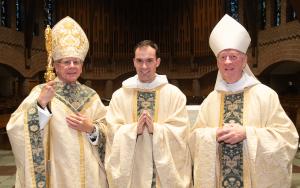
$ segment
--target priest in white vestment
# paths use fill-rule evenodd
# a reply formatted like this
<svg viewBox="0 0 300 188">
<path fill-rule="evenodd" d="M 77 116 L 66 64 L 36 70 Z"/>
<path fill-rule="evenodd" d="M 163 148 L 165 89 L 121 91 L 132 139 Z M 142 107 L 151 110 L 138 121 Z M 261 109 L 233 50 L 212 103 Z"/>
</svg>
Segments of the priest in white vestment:
<svg viewBox="0 0 300 188">
<path fill-rule="evenodd" d="M 246 53 L 251 40 L 249 35 L 245 28 L 230 16 L 226 15 L 217 23 L 210 36 L 209 44 L 217 59 L 218 74 L 214 89 L 203 102 L 200 107 L 197 119 L 193 127 L 189 143 L 193 161 L 194 170 L 194 187 L 214 188 L 218 187 L 231 188 L 289 188 L 291 185 L 292 171 L 292 162 L 298 147 L 298 134 L 294 125 L 285 112 L 280 104 L 277 93 L 267 86 L 259 82 L 251 71 L 247 63 L 247 57 Z"/>
<path fill-rule="evenodd" d="M 151 41 L 146 40 L 139 43 L 134 50 L 135 56 L 133 60 L 137 73 L 138 74 L 124 81 L 121 88 L 114 92 L 108 109 L 106 118 L 108 131 L 105 164 L 109 186 L 112 188 L 149 188 L 153 187 L 174 188 L 182 188 L 191 187 L 191 159 L 187 144 L 189 131 L 189 121 L 186 106 L 186 97 L 178 88 L 168 83 L 166 76 L 156 74 L 156 69 L 160 63 L 157 45 Z"/>
<path fill-rule="evenodd" d="M 87 53 L 89 46 L 88 40 L 84 32 L 77 22 L 70 17 L 66 17 L 60 21 L 53 27 L 51 45 L 55 71 L 57 75 L 55 79 L 44 84 L 36 86 L 11 116 L 7 126 L 7 131 L 15 158 L 17 169 L 15 187 L 20 188 L 48 187 L 49 188 L 107 188 L 107 183 L 104 166 L 105 144 L 106 143 L 104 118 L 106 113 L 106 109 L 95 91 L 77 81 L 82 71 L 83 62 Z"/>
</svg>

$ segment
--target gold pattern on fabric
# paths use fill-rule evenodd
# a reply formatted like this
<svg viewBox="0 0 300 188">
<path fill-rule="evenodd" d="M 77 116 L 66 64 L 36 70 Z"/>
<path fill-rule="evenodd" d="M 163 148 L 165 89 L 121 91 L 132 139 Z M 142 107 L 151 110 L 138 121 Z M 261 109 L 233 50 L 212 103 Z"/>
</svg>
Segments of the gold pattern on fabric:
<svg viewBox="0 0 300 188">
<path fill-rule="evenodd" d="M 23 113 L 25 113 L 24 124 L 24 130 L 25 144 L 26 150 L 24 151 L 29 151 L 24 154 L 27 155 L 28 155 L 29 162 L 30 174 L 32 185 L 33 188 L 37 187 L 36 186 L 35 176 L 34 171 L 32 156 L 31 146 L 29 134 L 28 123 L 28 119 L 27 115 L 28 115 L 26 111 Z"/>
<path fill-rule="evenodd" d="M 58 22 L 52 29 L 52 54 L 54 61 L 67 57 L 75 57 L 81 59 L 82 61 L 85 59 L 87 52 L 89 48 L 89 42 L 85 33 L 81 27 L 76 21 L 71 18 L 67 16 Z"/>
<path fill-rule="evenodd" d="M 38 113 L 37 104 L 35 103 L 34 105 L 30 106 L 30 107 L 27 112 L 27 116 L 25 124 L 25 128 L 27 128 L 27 130 L 25 130 L 25 136 L 29 136 L 29 143 L 28 147 L 30 163 L 33 170 L 33 179 L 34 187 L 42 188 L 46 188 L 46 178 L 45 159 L 43 143 L 43 139 L 40 130 L 39 121 L 39 117 Z"/>
<path fill-rule="evenodd" d="M 101 162 L 104 164 L 105 156 L 105 151 L 106 147 L 105 149 L 106 141 L 106 136 L 104 132 L 101 128 L 100 123 L 104 124 L 105 125 L 107 124 L 105 120 L 103 120 L 99 123 L 98 121 L 95 121 L 93 124 L 99 128 L 99 135 L 98 139 L 99 139 L 97 148 Z"/>
<path fill-rule="evenodd" d="M 57 82 L 55 88 L 56 86 L 56 98 L 58 99 L 71 109 L 74 112 L 80 112 L 83 108 L 86 103 L 89 102 L 90 98 L 94 95 L 96 94 L 96 92 L 88 87 L 79 83 L 68 84 L 64 84 L 61 82 Z"/>
<path fill-rule="evenodd" d="M 156 99 L 155 101 L 156 96 L 156 92 L 154 91 L 137 91 L 137 116 L 140 117 L 140 116 L 145 109 L 150 115 L 154 120 L 155 111 Z M 153 162 L 153 171 L 152 182 L 151 187 L 154 188 L 156 187 L 156 169 L 154 161 Z"/>
<path fill-rule="evenodd" d="M 158 121 L 158 115 L 159 103 L 160 89 L 159 89 L 157 90 L 156 91 L 155 102 L 155 106 L 156 108 L 154 110 L 154 114 L 153 121 L 156 122 Z"/>
<path fill-rule="evenodd" d="M 132 117 L 133 121 L 133 122 L 137 122 L 138 118 L 137 113 L 137 100 L 134 99 L 137 99 L 137 90 L 135 90 L 134 93 L 133 108 L 133 114 L 132 112 L 133 118 Z"/>
<path fill-rule="evenodd" d="M 244 188 L 251 188 L 252 186 L 250 170 L 250 165 L 249 160 L 247 160 L 249 157 L 249 153 L 248 149 L 246 145 L 244 145 L 243 148 L 243 174 L 244 174 L 243 178 L 244 184 Z M 247 118 L 244 117 L 248 117 L 248 111 L 245 109 L 248 109 L 248 105 L 249 93 L 249 88 L 245 88 L 244 92 L 243 105 L 243 119 L 242 119 L 244 127 L 246 125 L 248 125 Z"/>
<path fill-rule="evenodd" d="M 221 161 L 221 178 L 220 182 L 222 187 L 227 188 L 240 188 L 244 187 L 243 176 L 243 142 L 235 144 L 231 144 L 221 143 L 220 146 L 220 153 L 219 153 Z M 223 123 L 237 123 L 243 126 L 243 104 L 244 94 L 242 91 L 241 93 L 229 94 L 224 95 L 224 101 Z"/>
<path fill-rule="evenodd" d="M 137 96 L 137 116 L 139 117 L 144 110 L 145 110 L 149 113 L 151 117 L 154 117 L 155 109 L 155 91 L 151 92 L 148 92 L 138 91 Z"/>
<path fill-rule="evenodd" d="M 43 143 L 40 134 L 39 124 L 38 113 L 37 109 L 30 108 L 28 114 L 28 128 L 30 137 L 31 147 L 37 149 L 32 149 L 32 156 L 34 165 L 34 169 L 39 169 L 35 170 L 35 179 L 37 187 L 46 187 L 46 174 Z M 55 88 L 56 92 L 55 97 L 59 100 L 75 113 L 80 111 L 84 109 L 85 105 L 89 102 L 91 97 L 97 93 L 95 91 L 79 83 L 67 84 L 60 82 L 56 82 Z M 80 175 L 81 187 L 84 188 L 85 186 L 85 169 L 84 148 L 82 132 L 78 131 L 78 136 L 80 147 Z M 41 89 L 44 85 L 40 85 Z"/>
<path fill-rule="evenodd" d="M 47 147 L 43 150 L 46 152 L 46 184 L 47 182 L 46 187 L 49 188 L 50 188 L 51 176 L 51 168 L 50 151 L 50 144 L 51 144 L 50 142 L 52 138 L 51 137 L 50 125 L 48 122 L 47 126 L 47 130 L 48 129 L 46 133 L 44 131 L 44 136 L 47 137 L 46 143 L 45 147 Z"/>
<path fill-rule="evenodd" d="M 56 85 L 56 98 L 57 98 L 67 106 L 74 112 L 80 112 L 84 107 L 86 103 L 88 103 L 91 97 L 96 94 L 93 90 L 79 83 L 65 84 L 58 82 Z M 85 176 L 85 167 L 84 148 L 82 132 L 78 131 L 78 136 L 80 148 L 80 178 L 81 188 L 85 188 L 86 177 Z"/>
<path fill-rule="evenodd" d="M 85 162 L 84 147 L 82 132 L 78 131 L 77 133 L 78 133 L 79 144 L 80 148 L 80 180 L 81 188 L 85 188 L 86 177 L 85 176 Z"/>
</svg>

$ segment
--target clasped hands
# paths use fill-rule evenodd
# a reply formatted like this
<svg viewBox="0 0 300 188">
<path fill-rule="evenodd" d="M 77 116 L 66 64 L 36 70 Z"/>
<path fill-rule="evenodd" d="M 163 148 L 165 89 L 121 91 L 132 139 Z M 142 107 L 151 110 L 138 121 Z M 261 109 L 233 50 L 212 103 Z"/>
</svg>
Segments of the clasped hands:
<svg viewBox="0 0 300 188">
<path fill-rule="evenodd" d="M 217 128 L 216 133 L 216 139 L 219 143 L 222 142 L 229 144 L 235 144 L 240 142 L 246 139 L 246 132 L 245 127 L 244 127 L 237 123 L 224 123 L 223 127 L 221 127 Z"/>
<path fill-rule="evenodd" d="M 140 116 L 137 123 L 137 135 L 139 135 L 143 134 L 145 127 L 147 128 L 149 134 L 153 134 L 153 120 L 150 114 L 147 110 L 144 110 Z"/>
</svg>

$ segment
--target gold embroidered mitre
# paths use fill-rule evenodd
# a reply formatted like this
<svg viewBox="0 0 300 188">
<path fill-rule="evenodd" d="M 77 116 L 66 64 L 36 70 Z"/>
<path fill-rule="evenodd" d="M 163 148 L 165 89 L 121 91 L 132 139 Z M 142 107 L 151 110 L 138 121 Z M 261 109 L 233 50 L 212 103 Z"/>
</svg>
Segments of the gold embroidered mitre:
<svg viewBox="0 0 300 188">
<path fill-rule="evenodd" d="M 53 27 L 52 32 L 52 40 L 53 60 L 55 61 L 63 58 L 70 57 L 75 57 L 81 59 L 83 62 L 86 56 L 86 55 L 89 48 L 89 42 L 85 33 L 78 23 L 70 17 L 68 16 L 61 20 Z"/>
</svg>

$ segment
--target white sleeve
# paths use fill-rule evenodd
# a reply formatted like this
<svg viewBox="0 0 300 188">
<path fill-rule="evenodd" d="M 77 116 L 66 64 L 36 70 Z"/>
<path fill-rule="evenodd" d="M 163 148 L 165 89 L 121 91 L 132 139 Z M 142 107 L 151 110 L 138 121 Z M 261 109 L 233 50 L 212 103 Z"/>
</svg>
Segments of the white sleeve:
<svg viewBox="0 0 300 188">
<path fill-rule="evenodd" d="M 92 145 L 97 145 L 99 137 L 99 129 L 96 125 L 95 127 L 96 131 L 92 133 L 86 133 L 87 137 L 89 141 Z"/>
<path fill-rule="evenodd" d="M 49 120 L 52 116 L 53 115 L 49 112 L 48 108 L 42 109 L 42 108 L 38 106 L 39 121 L 40 123 L 39 125 L 41 130 L 43 130 L 45 126 L 48 122 Z"/>
</svg>

